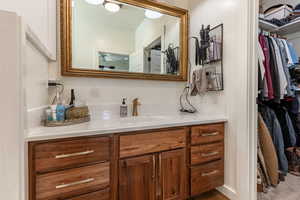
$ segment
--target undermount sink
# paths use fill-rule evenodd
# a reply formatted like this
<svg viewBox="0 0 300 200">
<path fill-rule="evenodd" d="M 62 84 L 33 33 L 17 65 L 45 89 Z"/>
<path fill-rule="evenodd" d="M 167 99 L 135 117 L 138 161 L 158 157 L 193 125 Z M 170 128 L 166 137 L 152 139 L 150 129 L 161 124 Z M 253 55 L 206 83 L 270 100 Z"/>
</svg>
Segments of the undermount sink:
<svg viewBox="0 0 300 200">
<path fill-rule="evenodd" d="M 122 122 L 129 123 L 144 122 L 149 122 L 162 120 L 170 118 L 169 116 L 138 116 L 136 117 L 131 117 L 121 118 L 120 121 Z"/>
</svg>

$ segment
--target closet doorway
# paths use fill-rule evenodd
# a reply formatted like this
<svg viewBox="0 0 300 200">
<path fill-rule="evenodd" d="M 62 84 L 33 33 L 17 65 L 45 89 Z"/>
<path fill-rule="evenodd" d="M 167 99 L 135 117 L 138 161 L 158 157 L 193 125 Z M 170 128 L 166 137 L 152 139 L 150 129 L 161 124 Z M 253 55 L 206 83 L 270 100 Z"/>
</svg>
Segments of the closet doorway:
<svg viewBox="0 0 300 200">
<path fill-rule="evenodd" d="M 259 200 L 296 200 L 300 199 L 300 0 L 260 0 L 259 14 L 258 59 L 258 96 L 257 100 L 258 106 L 258 120 L 257 171 L 257 187 Z"/>
</svg>

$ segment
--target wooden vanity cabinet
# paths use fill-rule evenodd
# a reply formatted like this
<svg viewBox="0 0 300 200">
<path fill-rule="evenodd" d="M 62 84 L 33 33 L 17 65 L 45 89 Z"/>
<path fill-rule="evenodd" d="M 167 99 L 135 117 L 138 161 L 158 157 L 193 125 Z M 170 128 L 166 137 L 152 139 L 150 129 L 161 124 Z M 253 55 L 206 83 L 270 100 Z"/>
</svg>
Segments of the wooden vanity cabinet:
<svg viewBox="0 0 300 200">
<path fill-rule="evenodd" d="M 121 158 L 119 166 L 119 200 L 181 200 L 186 199 L 187 167 L 186 156 L 186 140 L 187 134 L 186 129 L 182 128 L 178 129 L 159 131 L 144 134 L 120 136 L 120 154 Z M 133 157 L 125 158 L 132 155 Z"/>
<path fill-rule="evenodd" d="M 186 190 L 187 192 L 187 174 L 186 153 L 186 149 L 179 149 L 177 150 L 170 151 L 159 154 L 159 178 L 161 194 L 161 199 L 166 200 L 181 200 L 186 199 L 187 195 Z"/>
<path fill-rule="evenodd" d="M 156 172 L 155 159 L 155 155 L 145 155 L 147 156 L 142 156 L 120 160 L 119 171 L 119 200 L 138 200 L 142 199 L 149 200 L 156 200 L 155 194 Z"/>
<path fill-rule="evenodd" d="M 224 184 L 224 122 L 219 124 L 213 124 L 207 125 L 195 126 L 191 128 L 190 149 L 190 196 L 196 196 L 221 186 Z"/>
<path fill-rule="evenodd" d="M 29 143 L 29 200 L 91 200 L 109 200 L 110 198 L 112 172 L 111 169 L 112 164 L 111 159 L 111 155 L 113 155 L 112 140 L 112 136 L 103 136 L 99 137 L 86 137 L 32 142 Z"/>
<path fill-rule="evenodd" d="M 29 200 L 184 200 L 201 194 L 224 184 L 224 123 L 174 128 L 100 136 L 94 136 L 31 142 L 29 144 Z"/>
</svg>

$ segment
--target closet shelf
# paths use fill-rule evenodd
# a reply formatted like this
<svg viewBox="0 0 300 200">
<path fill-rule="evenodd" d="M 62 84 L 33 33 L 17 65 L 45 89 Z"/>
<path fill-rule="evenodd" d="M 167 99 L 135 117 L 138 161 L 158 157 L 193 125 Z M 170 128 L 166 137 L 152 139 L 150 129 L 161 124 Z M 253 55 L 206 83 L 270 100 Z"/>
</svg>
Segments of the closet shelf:
<svg viewBox="0 0 300 200">
<path fill-rule="evenodd" d="M 259 27 L 263 30 L 267 31 L 274 32 L 274 30 L 278 29 L 279 27 L 271 23 L 260 19 L 259 22 Z"/>
<path fill-rule="evenodd" d="M 300 18 L 298 18 L 298 19 L 283 26 L 279 27 L 278 26 L 271 23 L 267 22 L 263 20 L 259 20 L 259 25 L 261 29 L 272 32 L 282 35 L 293 34 L 291 33 L 299 32 L 300 30 Z"/>
</svg>

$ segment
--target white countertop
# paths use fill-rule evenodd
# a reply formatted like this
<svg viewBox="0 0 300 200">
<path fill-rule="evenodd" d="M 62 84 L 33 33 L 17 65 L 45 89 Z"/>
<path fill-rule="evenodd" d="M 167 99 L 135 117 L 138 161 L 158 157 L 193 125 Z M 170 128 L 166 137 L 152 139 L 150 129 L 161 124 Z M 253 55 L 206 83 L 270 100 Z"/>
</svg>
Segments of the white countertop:
<svg viewBox="0 0 300 200">
<path fill-rule="evenodd" d="M 165 128 L 182 126 L 186 126 L 206 124 L 223 122 L 227 122 L 227 118 L 223 115 L 215 115 L 193 114 L 177 114 L 179 115 L 166 116 L 168 115 L 152 116 L 148 116 L 132 117 L 115 119 L 101 120 L 92 120 L 89 122 L 81 124 L 62 127 L 43 127 L 43 126 L 32 129 L 30 129 L 25 137 L 25 141 L 34 141 L 64 138 L 81 136 L 85 136 L 107 134 L 119 133 L 135 131 Z"/>
</svg>

